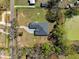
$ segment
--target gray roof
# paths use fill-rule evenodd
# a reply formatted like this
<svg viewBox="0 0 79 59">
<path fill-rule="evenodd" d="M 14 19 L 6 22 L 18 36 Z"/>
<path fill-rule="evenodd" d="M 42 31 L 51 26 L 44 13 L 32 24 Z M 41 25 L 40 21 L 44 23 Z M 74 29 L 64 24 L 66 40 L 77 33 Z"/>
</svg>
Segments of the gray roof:
<svg viewBox="0 0 79 59">
<path fill-rule="evenodd" d="M 44 2 L 43 1 L 40 5 L 41 7 L 46 8 L 48 7 L 48 4 Z"/>
<path fill-rule="evenodd" d="M 34 35 L 39 36 L 47 36 L 48 34 L 48 23 L 46 22 L 42 22 L 44 23 L 30 23 L 28 27 L 31 29 L 35 29 L 34 34 Z"/>
</svg>

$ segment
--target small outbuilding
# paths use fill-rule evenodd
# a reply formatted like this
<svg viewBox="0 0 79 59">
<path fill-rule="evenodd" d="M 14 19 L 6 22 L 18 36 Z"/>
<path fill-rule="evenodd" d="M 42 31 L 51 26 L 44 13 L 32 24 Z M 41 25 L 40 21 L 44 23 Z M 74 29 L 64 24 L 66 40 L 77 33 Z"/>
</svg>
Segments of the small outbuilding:
<svg viewBox="0 0 79 59">
<path fill-rule="evenodd" d="M 37 1 L 33 0 L 28 0 L 30 6 L 31 5 L 35 5 L 35 2 Z"/>
</svg>

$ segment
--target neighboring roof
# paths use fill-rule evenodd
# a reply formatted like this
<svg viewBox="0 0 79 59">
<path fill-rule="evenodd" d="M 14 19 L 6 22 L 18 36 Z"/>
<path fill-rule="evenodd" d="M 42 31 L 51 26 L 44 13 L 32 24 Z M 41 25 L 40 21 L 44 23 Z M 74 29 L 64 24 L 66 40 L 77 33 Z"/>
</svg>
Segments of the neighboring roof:
<svg viewBox="0 0 79 59">
<path fill-rule="evenodd" d="M 35 4 L 35 0 L 29 0 L 30 5 L 31 4 Z"/>
<path fill-rule="evenodd" d="M 44 2 L 43 2 L 39 5 L 42 7 L 47 8 L 48 6 L 48 4 Z"/>
<path fill-rule="evenodd" d="M 46 22 L 44 23 L 30 23 L 29 26 L 30 29 L 35 29 L 34 34 L 36 36 L 47 36 L 48 34 L 48 23 Z"/>
<path fill-rule="evenodd" d="M 77 1 L 77 4 L 79 4 L 79 1 Z"/>
</svg>

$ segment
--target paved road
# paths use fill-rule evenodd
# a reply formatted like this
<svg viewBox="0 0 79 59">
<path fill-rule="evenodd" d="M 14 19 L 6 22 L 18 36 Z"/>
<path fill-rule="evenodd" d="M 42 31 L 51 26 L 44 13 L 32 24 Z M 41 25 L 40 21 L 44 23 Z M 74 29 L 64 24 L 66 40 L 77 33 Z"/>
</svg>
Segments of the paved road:
<svg viewBox="0 0 79 59">
<path fill-rule="evenodd" d="M 15 26 L 13 24 L 15 19 L 13 18 L 15 18 L 14 15 L 14 0 L 10 0 L 10 12 L 11 10 L 10 20 L 11 24 L 10 29 L 10 52 L 11 58 L 9 59 L 16 59 L 15 55 L 16 57 L 15 53 L 16 53 L 15 49 L 16 50 L 14 47 L 14 41 L 16 41 L 14 37 L 15 37 L 14 30 L 16 29 L 12 27 Z"/>
</svg>

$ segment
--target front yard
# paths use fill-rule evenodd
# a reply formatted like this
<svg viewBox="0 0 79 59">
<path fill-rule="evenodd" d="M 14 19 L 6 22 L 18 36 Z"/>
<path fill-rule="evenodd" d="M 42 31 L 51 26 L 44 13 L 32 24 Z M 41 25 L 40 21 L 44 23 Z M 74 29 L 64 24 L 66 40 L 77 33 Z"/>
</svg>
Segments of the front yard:
<svg viewBox="0 0 79 59">
<path fill-rule="evenodd" d="M 46 10 L 39 8 L 30 8 L 26 9 L 28 8 L 22 8 L 24 9 L 19 8 L 18 11 L 18 21 L 19 25 L 25 25 L 30 22 L 45 22 L 46 21 L 45 17 L 46 13 Z"/>
</svg>

